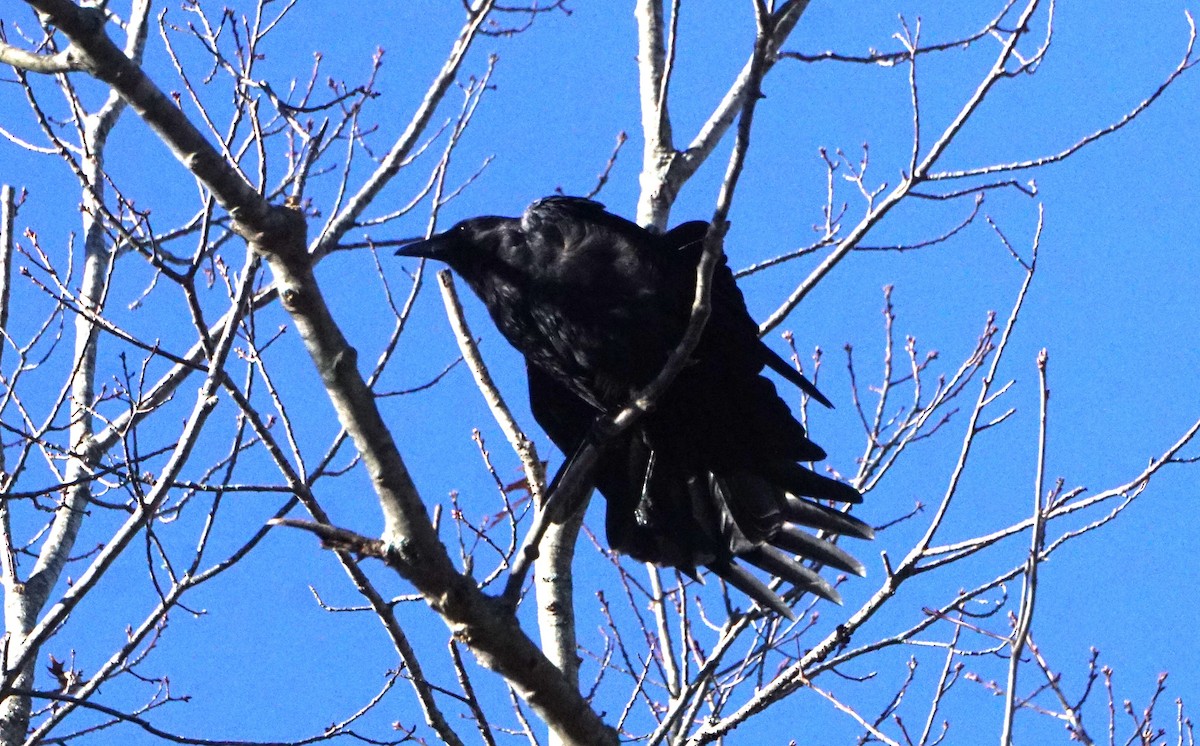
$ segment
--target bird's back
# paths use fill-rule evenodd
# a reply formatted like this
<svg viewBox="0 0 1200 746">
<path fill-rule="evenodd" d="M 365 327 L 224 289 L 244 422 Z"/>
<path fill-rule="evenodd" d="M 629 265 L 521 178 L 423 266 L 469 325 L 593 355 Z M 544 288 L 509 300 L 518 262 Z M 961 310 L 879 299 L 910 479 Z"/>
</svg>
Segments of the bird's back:
<svg viewBox="0 0 1200 746">
<path fill-rule="evenodd" d="M 659 372 L 682 333 L 687 317 L 664 291 L 671 278 L 671 255 L 661 250 L 656 237 L 635 224 L 604 211 L 596 202 L 571 198 L 548 198 L 533 204 L 520 220 L 528 254 L 522 316 L 507 336 L 526 357 L 601 412 L 616 412 Z M 494 318 L 504 315 L 489 307 Z"/>
</svg>

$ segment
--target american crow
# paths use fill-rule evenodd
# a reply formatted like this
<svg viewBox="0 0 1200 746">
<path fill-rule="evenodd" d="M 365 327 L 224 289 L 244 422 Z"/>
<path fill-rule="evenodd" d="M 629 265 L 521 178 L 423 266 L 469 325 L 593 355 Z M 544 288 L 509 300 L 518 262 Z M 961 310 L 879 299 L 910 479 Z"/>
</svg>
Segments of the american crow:
<svg viewBox="0 0 1200 746">
<path fill-rule="evenodd" d="M 739 558 L 803 589 L 837 601 L 836 590 L 800 560 L 806 559 L 862 575 L 864 566 L 842 549 L 793 525 L 800 524 L 830 533 L 871 539 L 872 528 L 847 514 L 803 497 L 854 504 L 862 500 L 857 490 L 798 464 L 825 458 L 762 372 L 766 365 L 828 407 L 828 399 L 762 342 L 729 268 L 722 262 L 713 275 L 710 318 L 688 363 L 650 412 L 604 446 L 593 481 L 607 500 L 607 537 L 612 548 L 640 560 L 675 567 L 695 577 L 697 566 L 706 567 L 760 603 L 791 617 L 791 611 L 771 589 L 734 561 Z M 505 338 L 525 356 L 532 413 L 569 460 L 601 416 L 614 414 L 658 374 L 687 327 L 707 222 L 688 222 L 660 235 L 607 212 L 601 204 L 587 199 L 555 196 L 535 201 L 520 218 L 486 216 L 462 221 L 449 230 L 401 249 L 397 255 L 444 261 L 463 278 L 484 303 Z"/>
</svg>

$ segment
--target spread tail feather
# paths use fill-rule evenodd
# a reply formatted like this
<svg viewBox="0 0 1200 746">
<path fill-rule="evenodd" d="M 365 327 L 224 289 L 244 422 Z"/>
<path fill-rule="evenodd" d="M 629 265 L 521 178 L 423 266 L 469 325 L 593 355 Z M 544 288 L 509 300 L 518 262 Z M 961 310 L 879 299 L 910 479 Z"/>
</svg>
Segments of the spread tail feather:
<svg viewBox="0 0 1200 746">
<path fill-rule="evenodd" d="M 794 612 L 783 600 L 766 585 L 748 571 L 731 561 L 714 562 L 707 565 L 708 569 L 736 588 L 744 593 L 763 608 L 774 610 L 792 621 L 796 619 Z"/>
<path fill-rule="evenodd" d="M 771 543 L 780 548 L 823 564 L 861 576 L 866 576 L 866 571 L 861 562 L 839 547 L 805 532 L 788 524 L 783 524 L 772 538 Z"/>
<path fill-rule="evenodd" d="M 835 544 L 792 525 L 801 524 L 829 533 L 869 539 L 874 534 L 867 524 L 837 510 L 794 496 L 791 492 L 803 478 L 795 476 L 803 468 L 776 470 L 785 473 L 787 485 L 749 470 L 734 470 L 723 475 L 712 472 L 697 473 L 664 454 L 644 455 L 635 462 L 642 465 L 644 478 L 638 480 L 637 495 L 616 500 L 617 485 L 600 479 L 601 488 L 609 487 L 609 545 L 637 559 L 676 567 L 692 576 L 697 566 L 705 566 L 766 609 L 782 610 L 788 606 L 778 594 L 736 561 L 740 560 L 803 591 L 840 603 L 838 592 L 805 562 L 809 561 L 865 576 L 864 565 Z M 848 486 L 808 472 L 807 480 L 821 487 L 822 495 L 834 494 L 859 498 L 858 493 Z M 636 503 L 636 509 L 624 517 L 620 506 Z M 646 445 L 634 439 L 639 448 Z"/>
<path fill-rule="evenodd" d="M 842 599 L 836 589 L 816 572 L 778 549 L 769 545 L 764 545 L 745 555 L 747 561 L 766 572 L 787 581 L 800 590 L 812 593 L 841 605 Z"/>
<path fill-rule="evenodd" d="M 786 504 L 784 513 L 788 521 L 835 534 L 868 540 L 874 539 L 874 530 L 870 525 L 850 515 L 839 510 L 798 498 L 790 493 L 785 495 Z"/>
<path fill-rule="evenodd" d="M 805 496 L 846 503 L 857 504 L 862 502 L 862 495 L 856 489 L 849 485 L 819 474 L 791 461 L 779 459 L 764 464 L 764 473 L 770 480 L 794 495 Z"/>
</svg>

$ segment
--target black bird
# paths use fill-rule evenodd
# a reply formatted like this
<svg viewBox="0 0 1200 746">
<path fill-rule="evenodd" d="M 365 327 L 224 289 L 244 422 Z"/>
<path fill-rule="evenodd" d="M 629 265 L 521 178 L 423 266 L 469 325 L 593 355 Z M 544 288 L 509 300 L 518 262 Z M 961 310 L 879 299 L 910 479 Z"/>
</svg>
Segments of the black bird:
<svg viewBox="0 0 1200 746">
<path fill-rule="evenodd" d="M 826 406 L 832 406 L 816 388 L 762 342 L 729 267 L 722 260 L 713 277 L 711 315 L 688 364 L 650 410 L 633 427 L 606 443 L 594 474 L 594 484 L 607 499 L 606 529 L 610 547 L 637 559 L 679 569 L 693 576 L 702 565 L 762 604 L 791 617 L 791 611 L 778 595 L 734 560 L 743 560 L 802 589 L 841 602 L 835 589 L 801 561 L 805 559 L 862 575 L 863 565 L 836 545 L 796 527 L 796 523 L 829 533 L 872 539 L 872 528 L 845 513 L 807 498 L 857 504 L 862 496 L 851 487 L 798 464 L 824 459 L 827 454 L 811 440 L 762 371 L 767 366 Z M 526 358 L 531 409 L 538 422 L 569 460 L 588 436 L 599 417 L 617 413 L 656 376 L 682 338 L 690 313 L 708 223 L 686 222 L 661 235 L 607 212 L 599 203 L 584 198 L 554 196 L 535 201 L 520 218 L 486 216 L 462 221 L 447 231 L 400 249 L 397 255 L 441 260 L 455 270 L 481 299 L 501 332 Z"/>
</svg>

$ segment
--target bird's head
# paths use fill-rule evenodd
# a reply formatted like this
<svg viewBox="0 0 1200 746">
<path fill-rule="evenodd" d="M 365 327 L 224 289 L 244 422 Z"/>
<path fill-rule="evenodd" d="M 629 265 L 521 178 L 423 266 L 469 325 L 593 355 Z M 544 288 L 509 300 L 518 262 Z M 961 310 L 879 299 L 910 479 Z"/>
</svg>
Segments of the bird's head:
<svg viewBox="0 0 1200 746">
<path fill-rule="evenodd" d="M 514 240 L 518 223 L 517 219 L 487 216 L 469 219 L 458 223 L 448 230 L 404 246 L 395 252 L 397 256 L 430 259 L 443 262 L 463 276 L 474 274 L 472 270 L 492 263 L 494 259 L 504 257 Z"/>
</svg>

